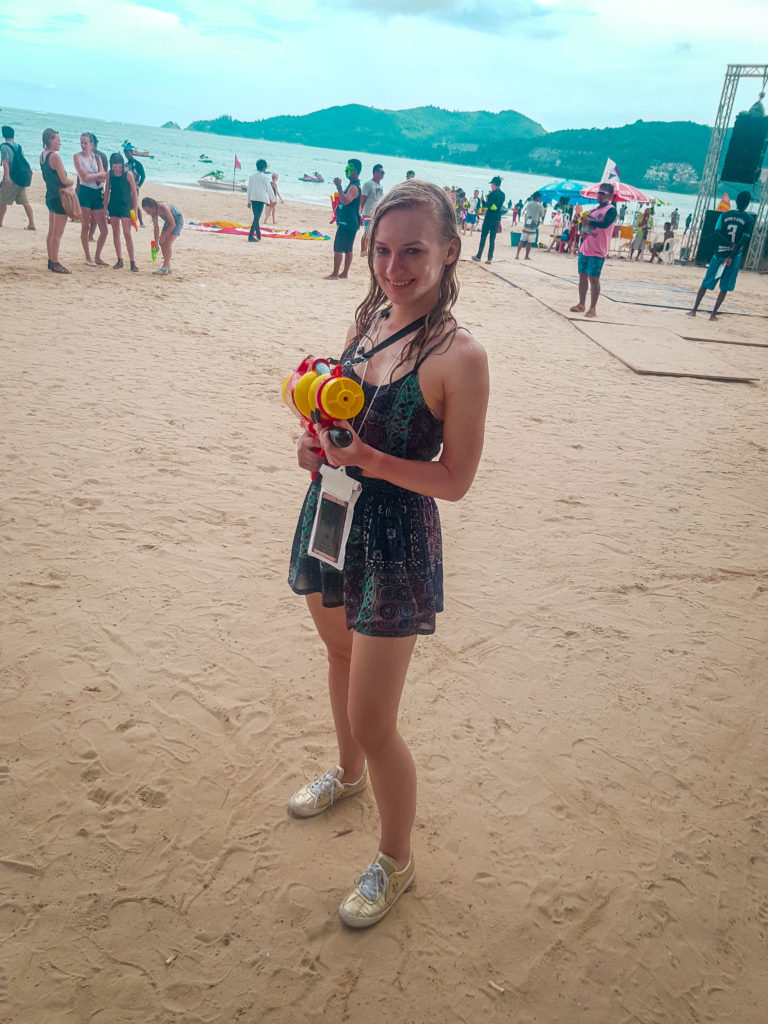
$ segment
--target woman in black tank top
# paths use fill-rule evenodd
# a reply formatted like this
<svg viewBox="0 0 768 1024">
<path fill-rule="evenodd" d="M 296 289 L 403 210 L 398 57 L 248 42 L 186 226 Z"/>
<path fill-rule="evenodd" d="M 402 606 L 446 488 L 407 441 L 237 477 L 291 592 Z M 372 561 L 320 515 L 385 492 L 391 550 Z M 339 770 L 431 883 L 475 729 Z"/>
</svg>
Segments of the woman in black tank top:
<svg viewBox="0 0 768 1024">
<path fill-rule="evenodd" d="M 132 173 L 126 169 L 123 155 L 115 151 L 110 157 L 109 164 L 110 170 L 105 183 L 104 200 L 112 225 L 113 237 L 117 260 L 112 269 L 122 269 L 123 265 L 121 242 L 121 230 L 124 237 L 129 258 L 131 272 L 137 272 L 138 268 L 135 261 L 134 245 L 131 230 L 134 225 L 138 206 L 138 196 L 134 177 Z"/>
<path fill-rule="evenodd" d="M 290 812 L 301 819 L 333 810 L 333 806 L 364 791 L 370 774 L 381 825 L 378 854 L 338 909 L 342 920 L 352 928 L 365 928 L 381 920 L 414 882 L 415 866 L 411 840 L 416 804 L 416 773 L 412 757 L 398 729 L 398 707 L 417 635 L 434 633 L 436 616 L 443 608 L 442 543 L 436 499 L 457 501 L 470 487 L 481 455 L 488 390 L 488 367 L 484 350 L 451 313 L 458 293 L 456 267 L 461 247 L 453 205 L 438 186 L 414 180 L 394 186 L 376 207 L 369 234 L 370 289 L 348 333 L 341 364 L 344 375 L 358 379 L 365 396 L 365 406 L 349 424 L 350 444 L 336 448 L 327 424 L 316 424 L 316 437 L 307 431 L 297 446 L 299 466 L 319 476 L 310 483 L 294 537 L 288 584 L 303 596 L 328 654 L 328 680 L 340 759 L 321 777 L 298 788 L 289 799 Z M 358 490 L 351 515 L 320 488 L 330 479 L 338 494 Z M 341 569 L 325 559 L 336 537 L 346 556 Z"/>
<path fill-rule="evenodd" d="M 46 205 L 49 211 L 49 228 L 46 240 L 48 255 L 48 269 L 54 273 L 65 274 L 71 273 L 59 261 L 59 249 L 62 236 L 67 223 L 67 216 L 62 205 L 59 193 L 62 188 L 71 186 L 75 183 L 67 177 L 60 154 L 61 142 L 59 133 L 52 129 L 45 129 L 42 138 L 44 148 L 40 158 L 41 171 L 46 185 Z"/>
</svg>

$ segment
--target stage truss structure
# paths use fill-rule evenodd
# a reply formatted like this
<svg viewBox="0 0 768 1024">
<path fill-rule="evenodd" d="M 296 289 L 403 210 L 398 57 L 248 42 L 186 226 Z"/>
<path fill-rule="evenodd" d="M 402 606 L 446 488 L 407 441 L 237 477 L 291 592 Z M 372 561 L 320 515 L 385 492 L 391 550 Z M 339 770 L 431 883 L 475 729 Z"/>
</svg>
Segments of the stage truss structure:
<svg viewBox="0 0 768 1024">
<path fill-rule="evenodd" d="M 763 81 L 763 91 L 768 78 L 768 64 L 732 64 L 727 66 L 721 99 L 713 127 L 698 194 L 690 226 L 685 239 L 685 257 L 680 262 L 690 264 L 695 262 L 707 210 L 714 209 L 719 181 L 718 174 L 726 135 L 733 110 L 737 88 L 742 79 L 756 78 Z M 768 236 L 768 182 L 761 176 L 761 189 L 752 241 L 743 269 L 768 271 L 768 262 L 765 255 Z"/>
</svg>

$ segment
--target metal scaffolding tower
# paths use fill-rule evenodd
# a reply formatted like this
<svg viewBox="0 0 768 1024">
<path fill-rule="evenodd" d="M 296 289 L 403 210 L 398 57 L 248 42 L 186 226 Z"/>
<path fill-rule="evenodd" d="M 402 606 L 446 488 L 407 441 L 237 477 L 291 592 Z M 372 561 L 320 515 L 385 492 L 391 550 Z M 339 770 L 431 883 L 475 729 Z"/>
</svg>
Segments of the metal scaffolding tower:
<svg viewBox="0 0 768 1024">
<path fill-rule="evenodd" d="M 734 64 L 727 67 L 721 99 L 713 127 L 698 194 L 686 240 L 684 263 L 694 263 L 697 253 L 707 210 L 714 209 L 719 179 L 718 174 L 725 138 L 732 112 L 738 85 L 742 78 L 758 78 L 763 80 L 763 90 L 768 79 L 768 64 Z M 766 261 L 765 254 L 768 235 L 768 182 L 763 181 L 752 241 L 747 258 L 744 264 L 745 269 L 760 270 L 765 269 Z"/>
</svg>

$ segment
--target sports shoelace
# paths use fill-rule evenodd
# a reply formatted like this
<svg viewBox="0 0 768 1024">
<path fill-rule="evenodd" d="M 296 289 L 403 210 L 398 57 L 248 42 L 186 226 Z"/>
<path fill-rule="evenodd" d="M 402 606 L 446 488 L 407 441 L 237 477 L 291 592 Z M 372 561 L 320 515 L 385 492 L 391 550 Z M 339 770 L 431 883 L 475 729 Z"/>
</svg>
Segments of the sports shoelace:
<svg viewBox="0 0 768 1024">
<path fill-rule="evenodd" d="M 319 799 L 326 794 L 330 794 L 330 801 L 332 805 L 337 791 L 343 791 L 343 784 L 330 771 L 311 784 L 309 788 L 314 797 L 314 805 L 316 806 Z"/>
<path fill-rule="evenodd" d="M 367 899 L 374 902 L 379 898 L 379 895 L 385 893 L 389 884 L 390 879 L 386 872 L 380 864 L 374 863 L 369 866 L 361 875 L 358 883 L 358 887 L 362 895 Z"/>
</svg>

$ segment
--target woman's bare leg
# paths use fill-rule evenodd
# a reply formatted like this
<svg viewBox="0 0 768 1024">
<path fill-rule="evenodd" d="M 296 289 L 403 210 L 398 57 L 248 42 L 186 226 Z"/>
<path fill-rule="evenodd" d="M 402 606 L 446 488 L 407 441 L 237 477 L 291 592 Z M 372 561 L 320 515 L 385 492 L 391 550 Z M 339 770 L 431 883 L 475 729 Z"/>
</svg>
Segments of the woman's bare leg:
<svg viewBox="0 0 768 1024">
<path fill-rule="evenodd" d="M 113 243 L 118 261 L 122 261 L 122 249 L 120 233 L 120 220 L 115 217 L 112 221 Z"/>
<path fill-rule="evenodd" d="M 81 241 L 85 256 L 86 262 L 92 263 L 89 243 L 89 235 L 91 224 L 92 210 L 83 205 L 81 217 Z"/>
<path fill-rule="evenodd" d="M 353 633 L 347 713 L 353 739 L 365 754 L 381 821 L 380 850 L 395 860 L 402 870 L 411 857 L 411 839 L 416 807 L 416 772 L 411 754 L 397 727 L 399 704 L 416 637 L 379 638 Z"/>
<path fill-rule="evenodd" d="M 96 244 L 95 262 L 98 264 L 102 262 L 101 255 L 108 236 L 107 219 L 106 210 L 102 209 L 101 210 L 93 211 L 92 215 L 98 229 L 98 236 Z"/>
<path fill-rule="evenodd" d="M 346 627 L 344 608 L 324 608 L 319 594 L 309 594 L 306 600 L 318 632 L 326 647 L 328 659 L 328 687 L 339 752 L 339 764 L 344 770 L 344 780 L 348 782 L 357 780 L 362 775 L 365 759 L 362 749 L 353 738 L 348 714 L 350 661 L 352 652 L 353 634 Z"/>
<path fill-rule="evenodd" d="M 49 213 L 49 230 L 47 238 L 48 257 L 52 263 L 59 263 L 59 252 L 60 242 L 67 224 L 67 216 L 53 213 Z"/>
<path fill-rule="evenodd" d="M 161 240 L 160 246 L 163 259 L 163 267 L 170 270 L 170 265 L 173 246 L 176 236 L 170 234 L 163 240 Z"/>
<path fill-rule="evenodd" d="M 135 256 L 134 243 L 132 233 L 132 224 L 130 218 L 121 218 L 121 221 L 123 232 L 125 239 L 127 252 L 130 262 L 135 262 Z"/>
</svg>

